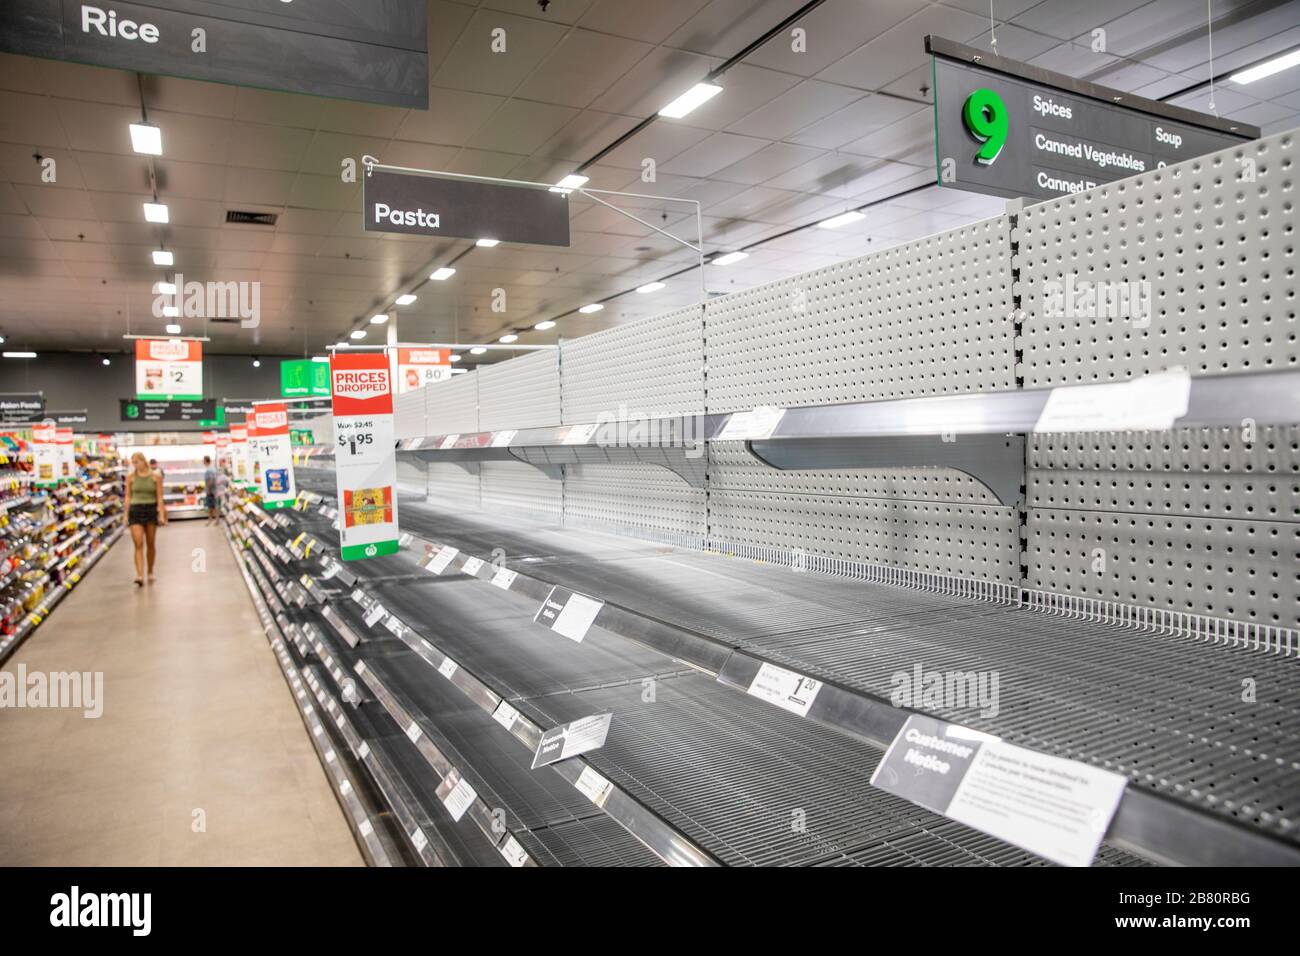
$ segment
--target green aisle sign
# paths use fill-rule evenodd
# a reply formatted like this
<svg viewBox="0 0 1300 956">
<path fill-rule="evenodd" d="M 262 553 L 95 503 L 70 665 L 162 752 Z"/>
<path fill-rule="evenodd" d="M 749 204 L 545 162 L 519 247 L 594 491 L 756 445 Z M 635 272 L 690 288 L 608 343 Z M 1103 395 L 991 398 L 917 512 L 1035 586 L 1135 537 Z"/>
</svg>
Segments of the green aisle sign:
<svg viewBox="0 0 1300 956">
<path fill-rule="evenodd" d="M 305 360 L 286 360 L 281 362 L 281 398 L 330 396 L 328 363 L 307 359 Z"/>
</svg>

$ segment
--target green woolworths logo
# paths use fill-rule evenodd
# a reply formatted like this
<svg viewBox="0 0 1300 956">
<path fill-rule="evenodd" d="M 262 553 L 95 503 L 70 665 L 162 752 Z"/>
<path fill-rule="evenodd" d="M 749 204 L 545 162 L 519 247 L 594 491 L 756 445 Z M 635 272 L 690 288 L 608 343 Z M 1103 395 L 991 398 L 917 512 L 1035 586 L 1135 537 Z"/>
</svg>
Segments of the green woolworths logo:
<svg viewBox="0 0 1300 956">
<path fill-rule="evenodd" d="M 983 144 L 976 154 L 977 162 L 988 165 L 996 160 L 1007 139 L 1009 124 L 1006 108 L 1000 96 L 993 90 L 982 88 L 972 92 L 965 102 L 962 111 L 963 122 L 969 132 Z"/>
</svg>

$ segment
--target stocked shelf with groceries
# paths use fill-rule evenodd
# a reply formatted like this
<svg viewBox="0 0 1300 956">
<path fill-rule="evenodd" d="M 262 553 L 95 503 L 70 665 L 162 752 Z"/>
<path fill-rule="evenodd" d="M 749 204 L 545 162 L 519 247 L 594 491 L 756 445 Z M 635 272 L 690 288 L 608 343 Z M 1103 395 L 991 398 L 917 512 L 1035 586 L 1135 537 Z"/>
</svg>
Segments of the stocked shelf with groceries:
<svg viewBox="0 0 1300 956">
<path fill-rule="evenodd" d="M 0 475 L 0 663 L 37 628 L 123 532 L 123 515 L 117 482 L 120 469 L 113 456 L 77 453 L 68 467 L 68 476 L 55 483 L 38 481 L 30 451 L 7 456 L 14 465 L 15 475 Z M 10 437 L 9 442 L 28 446 L 26 440 Z"/>
</svg>

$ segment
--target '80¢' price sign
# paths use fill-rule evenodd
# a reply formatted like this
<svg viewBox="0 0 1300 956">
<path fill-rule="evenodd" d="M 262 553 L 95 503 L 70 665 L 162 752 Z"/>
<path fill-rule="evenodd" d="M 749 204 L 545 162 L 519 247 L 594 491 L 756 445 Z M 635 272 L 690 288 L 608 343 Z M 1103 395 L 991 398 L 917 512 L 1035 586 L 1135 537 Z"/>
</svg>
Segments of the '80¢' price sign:
<svg viewBox="0 0 1300 956">
<path fill-rule="evenodd" d="M 388 359 L 384 352 L 350 354 L 336 353 L 331 358 L 331 389 L 336 451 L 336 468 L 340 517 L 340 549 L 343 560 L 356 560 L 397 552 L 399 545 L 396 486 L 396 469 L 391 372 Z"/>
</svg>

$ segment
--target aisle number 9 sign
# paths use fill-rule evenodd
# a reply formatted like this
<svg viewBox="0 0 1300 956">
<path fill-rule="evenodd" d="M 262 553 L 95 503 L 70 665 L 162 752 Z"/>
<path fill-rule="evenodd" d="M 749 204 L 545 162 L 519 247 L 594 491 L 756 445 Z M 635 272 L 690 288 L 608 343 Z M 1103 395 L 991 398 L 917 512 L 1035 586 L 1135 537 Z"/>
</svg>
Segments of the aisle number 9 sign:
<svg viewBox="0 0 1300 956">
<path fill-rule="evenodd" d="M 962 115 L 963 123 L 974 138 L 982 144 L 975 157 L 977 162 L 987 165 L 994 163 L 1008 140 L 1009 120 L 1006 107 L 1000 95 L 991 89 L 981 88 L 972 92 L 963 105 Z"/>
<path fill-rule="evenodd" d="M 396 470 L 391 373 L 388 358 L 383 352 L 355 354 L 335 354 L 331 359 L 331 392 L 336 448 L 336 469 L 340 518 L 340 550 L 343 560 L 355 560 L 395 553 L 398 549 Z"/>
</svg>

